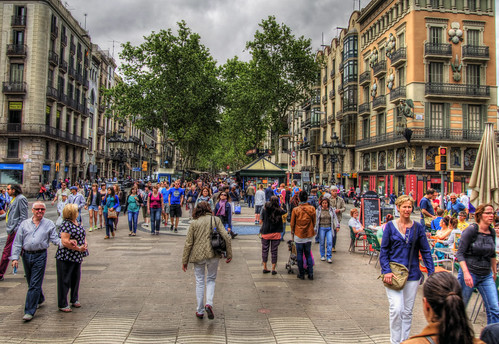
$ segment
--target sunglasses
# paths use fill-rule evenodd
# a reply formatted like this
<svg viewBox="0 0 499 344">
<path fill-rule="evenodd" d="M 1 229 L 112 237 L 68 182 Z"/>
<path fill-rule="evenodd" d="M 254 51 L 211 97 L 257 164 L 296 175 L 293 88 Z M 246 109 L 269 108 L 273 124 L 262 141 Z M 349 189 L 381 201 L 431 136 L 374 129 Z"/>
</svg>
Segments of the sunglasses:
<svg viewBox="0 0 499 344">
<path fill-rule="evenodd" d="M 221 194 L 221 196 L 227 196 L 227 194 Z"/>
<path fill-rule="evenodd" d="M 44 208 L 33 208 L 34 211 L 46 211 L 46 209 Z"/>
</svg>

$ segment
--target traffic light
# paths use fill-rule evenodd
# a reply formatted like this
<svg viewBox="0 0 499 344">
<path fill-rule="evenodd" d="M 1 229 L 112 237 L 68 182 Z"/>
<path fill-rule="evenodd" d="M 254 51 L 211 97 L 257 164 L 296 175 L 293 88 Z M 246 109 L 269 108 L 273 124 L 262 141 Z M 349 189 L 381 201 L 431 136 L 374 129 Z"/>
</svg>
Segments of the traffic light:
<svg viewBox="0 0 499 344">
<path fill-rule="evenodd" d="M 450 182 L 453 183 L 454 181 L 454 171 L 450 171 Z"/>
<path fill-rule="evenodd" d="M 435 157 L 435 171 L 441 171 L 441 165 L 440 156 L 437 154 Z"/>
<path fill-rule="evenodd" d="M 60 166 L 61 165 L 57 162 L 56 161 L 55 167 L 55 171 L 58 172 L 59 172 Z"/>
<path fill-rule="evenodd" d="M 142 171 L 147 171 L 148 166 L 147 165 L 147 161 L 143 161 L 142 164 Z"/>
<path fill-rule="evenodd" d="M 440 158 L 440 171 L 447 171 L 447 147 L 439 147 L 439 154 L 438 154 Z"/>
</svg>

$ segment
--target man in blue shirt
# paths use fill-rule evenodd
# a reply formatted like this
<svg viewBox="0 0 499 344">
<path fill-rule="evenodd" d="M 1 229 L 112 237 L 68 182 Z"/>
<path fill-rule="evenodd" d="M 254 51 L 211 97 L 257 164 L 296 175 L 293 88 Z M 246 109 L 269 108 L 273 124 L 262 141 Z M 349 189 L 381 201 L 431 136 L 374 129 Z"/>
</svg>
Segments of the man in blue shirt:
<svg viewBox="0 0 499 344">
<path fill-rule="evenodd" d="M 427 225 L 425 223 L 425 217 L 431 220 L 435 219 L 435 215 L 433 206 L 432 201 L 436 195 L 436 191 L 431 188 L 426 191 L 426 195 L 422 198 L 419 205 L 421 212 L 421 223 L 427 232 L 431 232 L 431 221 L 426 221 Z"/>
<path fill-rule="evenodd" d="M 266 190 L 265 188 L 265 194 L 266 202 L 270 201 L 270 199 L 273 195 L 274 197 L 274 192 L 270 183 L 267 186 Z"/>
<path fill-rule="evenodd" d="M 457 218 L 458 213 L 466 209 L 465 205 L 460 202 L 457 200 L 457 196 L 455 193 L 451 193 L 450 196 L 450 202 L 448 202 L 447 207 L 448 212 L 449 210 L 449 215 Z"/>
<path fill-rule="evenodd" d="M 162 214 L 165 227 L 166 226 L 167 226 L 169 214 L 170 212 L 170 207 L 168 201 L 169 195 L 169 191 L 170 187 L 168 182 L 164 181 L 160 190 L 158 191 L 162 194 L 164 207 Z"/>
<path fill-rule="evenodd" d="M 181 207 L 183 203 L 184 197 L 184 189 L 180 188 L 180 180 L 176 180 L 174 186 L 175 187 L 170 188 L 169 191 L 168 202 L 170 206 L 171 230 L 178 234 L 178 226 L 179 220 L 182 215 Z M 175 228 L 174 225 L 174 219 L 175 221 Z"/>
</svg>

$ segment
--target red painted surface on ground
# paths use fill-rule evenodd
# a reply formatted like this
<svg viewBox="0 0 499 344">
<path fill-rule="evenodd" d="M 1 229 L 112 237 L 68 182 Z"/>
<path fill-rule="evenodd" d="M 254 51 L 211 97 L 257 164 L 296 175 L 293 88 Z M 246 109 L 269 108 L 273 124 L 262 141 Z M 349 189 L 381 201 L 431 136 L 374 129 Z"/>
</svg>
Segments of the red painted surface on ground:
<svg viewBox="0 0 499 344">
<path fill-rule="evenodd" d="M 255 220 L 255 218 L 254 217 L 250 218 L 244 218 L 234 217 L 232 218 L 234 222 L 254 222 Z"/>
</svg>

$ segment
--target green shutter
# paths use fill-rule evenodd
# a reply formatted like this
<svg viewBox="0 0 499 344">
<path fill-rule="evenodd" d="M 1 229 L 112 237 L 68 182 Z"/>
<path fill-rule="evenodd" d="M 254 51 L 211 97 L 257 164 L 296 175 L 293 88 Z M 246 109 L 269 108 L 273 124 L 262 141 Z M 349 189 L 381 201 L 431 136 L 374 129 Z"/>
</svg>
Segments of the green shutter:
<svg viewBox="0 0 499 344">
<path fill-rule="evenodd" d="M 468 104 L 462 104 L 462 124 L 463 130 L 465 130 L 469 129 L 468 108 Z"/>
<path fill-rule="evenodd" d="M 484 130 L 485 124 L 487 122 L 487 118 L 488 112 L 487 114 L 488 106 L 489 105 L 483 104 L 481 105 L 480 106 L 480 126 L 481 130 Z"/>
<path fill-rule="evenodd" d="M 449 129 L 450 129 L 450 103 L 444 103 L 444 128 Z"/>
<path fill-rule="evenodd" d="M 424 103 L 425 107 L 424 114 L 425 124 L 425 128 L 429 128 L 430 126 L 430 103 L 426 102 Z"/>
</svg>

